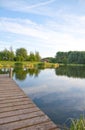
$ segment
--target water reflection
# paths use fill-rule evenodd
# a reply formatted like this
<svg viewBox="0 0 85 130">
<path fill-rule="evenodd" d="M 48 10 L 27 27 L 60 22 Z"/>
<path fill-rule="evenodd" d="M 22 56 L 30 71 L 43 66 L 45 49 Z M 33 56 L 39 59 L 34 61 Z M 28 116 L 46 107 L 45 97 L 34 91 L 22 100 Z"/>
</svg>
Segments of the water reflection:
<svg viewBox="0 0 85 130">
<path fill-rule="evenodd" d="M 55 74 L 60 76 L 64 76 L 78 78 L 85 78 L 85 67 L 83 66 L 84 67 L 80 66 L 62 66 L 60 67 L 55 69 Z M 43 68 L 41 69 L 42 68 L 37 68 L 37 67 L 32 69 L 24 68 L 20 67 L 22 68 L 18 68 L 16 66 L 13 70 L 14 74 L 15 72 L 16 79 L 23 80 L 27 79 L 26 78 L 27 73 L 28 74 L 31 76 L 39 77 L 37 76 L 40 74 L 41 70 L 45 70 Z M 1 68 L 0 70 L 0 74 L 4 74 L 9 73 L 9 68 Z"/>
<path fill-rule="evenodd" d="M 37 74 L 38 77 L 35 78 L 35 71 L 31 70 L 29 72 L 28 70 L 24 70 L 27 74 L 22 82 L 19 81 L 21 80 L 16 80 L 16 70 L 13 78 L 17 83 L 25 92 L 28 96 L 30 96 L 35 103 L 56 123 L 58 124 L 62 124 L 69 118 L 73 117 L 78 118 L 80 115 L 81 114 L 85 113 L 85 68 L 83 67 L 61 67 L 56 69 L 51 69 L 39 70 Z M 30 72 L 31 71 L 31 75 L 30 77 Z"/>
<path fill-rule="evenodd" d="M 27 75 L 28 73 L 30 77 L 33 76 L 38 77 L 39 72 L 40 74 L 40 69 L 35 68 L 31 69 L 25 68 L 14 68 L 14 71 L 13 71 L 15 74 L 15 78 L 18 80 L 25 80 Z"/>
<path fill-rule="evenodd" d="M 21 80 L 25 80 L 26 79 L 27 71 L 26 71 L 22 68 L 14 68 L 15 76 L 16 79 Z"/>
<path fill-rule="evenodd" d="M 33 76 L 38 77 L 39 73 L 40 73 L 40 69 L 36 68 L 32 69 L 28 69 L 27 71 L 30 76 Z"/>
<path fill-rule="evenodd" d="M 61 76 L 65 76 L 77 78 L 85 78 L 85 67 L 79 66 L 62 66 L 60 67 L 55 69 L 55 74 Z M 24 68 L 14 68 L 14 72 L 15 72 L 16 79 L 23 80 L 27 79 L 26 78 L 27 73 L 28 74 L 31 76 L 39 77 L 38 76 L 42 69 L 43 70 L 45 69 L 36 68 L 30 69 L 26 68 L 22 69 Z M 1 74 L 3 72 L 3 68 L 2 71 L 0 69 Z"/>
<path fill-rule="evenodd" d="M 9 72 L 9 68 L 1 68 L 0 70 L 0 74 L 8 74 Z"/>
<path fill-rule="evenodd" d="M 85 78 L 85 66 L 62 66 L 56 69 L 55 70 L 56 75 L 61 75 L 61 76 L 65 75 L 69 77 L 81 78 Z"/>
</svg>

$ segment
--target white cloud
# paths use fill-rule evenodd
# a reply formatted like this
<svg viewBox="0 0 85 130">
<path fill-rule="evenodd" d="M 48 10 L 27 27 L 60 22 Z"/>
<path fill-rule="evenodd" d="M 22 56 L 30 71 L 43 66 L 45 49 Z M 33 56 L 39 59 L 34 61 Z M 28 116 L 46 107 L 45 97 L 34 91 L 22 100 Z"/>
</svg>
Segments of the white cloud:
<svg viewBox="0 0 85 130">
<path fill-rule="evenodd" d="M 50 4 L 56 0 L 49 0 L 47 1 L 46 1 L 35 4 L 28 6 L 27 9 L 32 9 L 38 7 L 44 6 Z"/>
<path fill-rule="evenodd" d="M 5 8 L 9 10 L 21 12 L 27 13 L 31 13 L 43 15 L 50 16 L 51 14 L 51 16 L 55 13 L 50 12 L 53 10 L 50 11 L 48 5 L 49 5 L 55 2 L 55 0 L 46 0 L 48 1 L 44 0 L 42 1 L 44 2 L 40 1 L 40 2 L 36 0 L 34 1 L 28 1 L 20 0 L 22 1 L 16 0 L 1 0 L 0 2 L 0 6 Z"/>
<path fill-rule="evenodd" d="M 44 6 L 52 3 L 56 0 L 46 0 L 48 1 L 44 0 L 42 1 L 44 2 L 40 1 L 34 1 L 30 2 L 22 0 L 20 1 L 14 0 L 16 1 L 12 0 L 1 0 L 0 3 L 1 6 L 9 8 L 14 9 L 14 6 L 16 10 L 16 7 L 19 11 L 20 7 L 21 7 L 22 10 L 24 6 L 28 7 L 23 10 L 28 9 L 33 9 L 34 8 Z M 18 7 L 19 7 L 19 8 L 18 9 Z"/>
<path fill-rule="evenodd" d="M 85 34 L 85 28 L 82 23 L 82 18 L 80 19 L 81 21 L 77 23 L 79 24 L 77 26 L 76 23 L 77 22 L 75 19 L 73 26 L 72 24 L 68 25 L 64 24 L 63 26 L 63 24 L 59 24 L 54 21 L 50 22 L 47 24 L 41 25 L 40 23 L 40 25 L 33 22 L 29 20 L 25 19 L 24 20 L 20 19 L 15 19 L 1 18 L 0 21 L 0 30 L 14 33 L 19 34 L 30 36 L 45 40 L 56 42 L 56 40 L 60 43 L 62 43 L 62 41 L 63 39 L 63 43 L 67 41 L 70 39 L 72 42 L 72 40 L 76 40 L 74 35 L 72 34 L 77 33 L 77 34 L 79 33 L 81 37 L 81 34 Z M 85 20 L 84 16 L 83 19 L 84 20 Z M 61 39 L 62 37 L 62 40 Z"/>
<path fill-rule="evenodd" d="M 85 81 L 80 79 L 79 78 L 77 83 L 76 80 L 74 78 L 70 78 L 70 81 L 68 77 L 64 76 L 60 76 L 56 78 L 54 77 L 52 77 L 56 79 L 53 79 L 54 84 L 48 83 L 46 81 L 46 84 L 43 83 L 42 85 L 40 84 L 36 86 L 30 87 L 32 86 L 26 87 L 26 86 L 23 88 L 26 93 L 29 94 L 33 95 L 33 97 L 37 96 L 35 97 L 39 98 L 46 95 L 53 93 L 56 93 L 54 92 L 58 93 L 62 93 L 62 97 L 61 94 L 59 94 L 61 95 L 57 97 L 61 97 L 63 98 L 68 97 L 74 97 L 78 96 L 82 97 L 80 93 L 80 92 L 84 92 L 82 93 L 85 98 L 84 90 L 85 92 L 84 87 L 84 83 Z M 79 90 L 79 93 L 77 90 L 77 96 L 74 92 L 73 94 L 73 89 Z M 65 84 L 65 86 L 62 85 Z M 71 84 L 71 86 L 68 85 Z M 57 85 L 56 83 L 57 81 Z M 52 78 L 51 79 L 52 81 Z M 61 87 L 58 87 L 59 86 Z M 76 86 L 78 87 L 75 87 Z M 70 92 L 72 93 L 69 93 Z M 69 94 L 66 94 L 67 93 Z"/>
<path fill-rule="evenodd" d="M 45 48 L 49 48 L 49 50 L 53 52 L 54 50 L 54 53 L 58 51 L 78 50 L 84 50 L 85 38 L 85 16 L 78 16 L 62 14 L 61 17 L 59 14 L 57 18 L 57 19 L 53 20 L 55 19 L 51 20 L 49 19 L 42 24 L 37 23 L 28 19 L 10 18 L 0 18 L 0 32 L 4 32 L 13 33 L 13 34 L 21 36 L 21 40 L 23 36 L 23 38 L 22 42 L 24 42 L 24 36 L 25 37 L 27 37 L 33 39 L 32 42 L 34 41 L 35 42 L 31 44 L 37 44 L 33 46 L 35 46 Z M 61 21 L 62 22 L 55 21 L 59 18 Z M 48 56 L 50 52 L 47 52 L 47 54 Z M 20 39 L 16 39 L 16 43 L 18 40 Z M 26 39 L 25 39 L 26 42 L 28 40 Z M 27 44 L 27 42 L 24 43 Z"/>
</svg>

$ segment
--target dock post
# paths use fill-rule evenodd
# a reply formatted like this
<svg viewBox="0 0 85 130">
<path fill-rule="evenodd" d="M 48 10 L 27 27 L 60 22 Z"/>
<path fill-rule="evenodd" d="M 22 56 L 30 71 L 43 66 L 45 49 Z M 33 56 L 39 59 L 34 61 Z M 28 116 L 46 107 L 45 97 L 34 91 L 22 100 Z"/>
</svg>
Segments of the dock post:
<svg viewBox="0 0 85 130">
<path fill-rule="evenodd" d="M 9 77 L 12 78 L 12 68 L 10 68 L 9 71 Z"/>
</svg>

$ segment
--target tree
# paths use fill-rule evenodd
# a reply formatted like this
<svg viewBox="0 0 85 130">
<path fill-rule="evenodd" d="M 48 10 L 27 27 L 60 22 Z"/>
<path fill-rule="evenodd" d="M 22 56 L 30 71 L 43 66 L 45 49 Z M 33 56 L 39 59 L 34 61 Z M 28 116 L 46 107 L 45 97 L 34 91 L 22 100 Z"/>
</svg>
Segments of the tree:
<svg viewBox="0 0 85 130">
<path fill-rule="evenodd" d="M 35 61 L 35 56 L 33 52 L 30 52 L 29 59 L 29 61 Z"/>
<path fill-rule="evenodd" d="M 20 48 L 16 50 L 16 60 L 23 61 L 24 59 L 24 62 L 27 58 L 27 50 L 24 48 Z"/>
<path fill-rule="evenodd" d="M 56 62 L 61 63 L 67 64 L 65 63 L 72 64 L 85 64 L 85 51 L 70 51 L 68 52 L 57 52 L 56 55 Z"/>
<path fill-rule="evenodd" d="M 0 60 L 3 60 L 3 52 L 0 52 Z"/>
<path fill-rule="evenodd" d="M 6 49 L 5 48 L 2 52 L 2 60 L 9 60 L 9 55 L 10 57 L 9 51 Z"/>
<path fill-rule="evenodd" d="M 40 54 L 39 56 L 39 52 L 35 52 L 35 59 L 36 61 L 40 61 L 41 59 Z"/>
<path fill-rule="evenodd" d="M 56 62 L 61 63 L 62 63 L 66 64 L 67 63 L 68 53 L 69 52 L 57 52 L 56 55 Z"/>
<path fill-rule="evenodd" d="M 1 52 L 0 53 L 0 60 L 8 60 L 6 61 L 11 60 L 9 61 L 14 60 L 14 52 L 12 51 L 10 51 L 6 49 L 5 49 Z"/>
<path fill-rule="evenodd" d="M 10 60 L 13 61 L 15 56 L 13 50 L 11 46 L 10 48 Z"/>
</svg>

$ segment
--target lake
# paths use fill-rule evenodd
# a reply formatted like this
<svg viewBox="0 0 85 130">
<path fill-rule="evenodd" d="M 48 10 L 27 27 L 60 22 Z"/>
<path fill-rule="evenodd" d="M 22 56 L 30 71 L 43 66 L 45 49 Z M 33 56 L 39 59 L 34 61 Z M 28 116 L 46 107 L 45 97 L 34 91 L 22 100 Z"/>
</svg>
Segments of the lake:
<svg viewBox="0 0 85 130">
<path fill-rule="evenodd" d="M 70 118 L 77 118 L 81 116 L 79 115 L 85 115 L 85 67 L 74 66 L 74 67 L 69 66 L 67 67 L 61 66 L 61 67 L 54 69 L 20 69 L 14 70 L 13 78 L 20 87 L 20 88 L 24 90 L 24 91 L 35 103 L 40 109 L 50 117 L 52 121 L 53 121 L 57 124 L 63 125 L 65 123 L 68 125 L 70 121 Z"/>
</svg>

